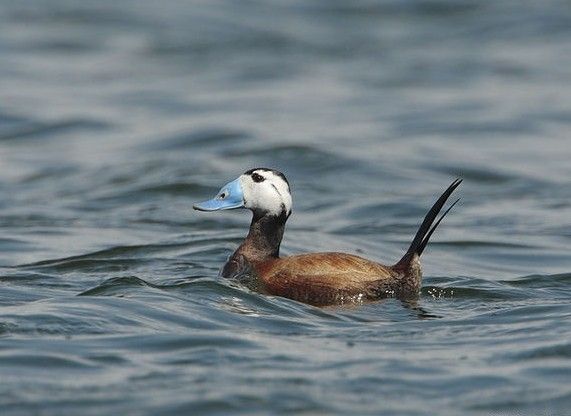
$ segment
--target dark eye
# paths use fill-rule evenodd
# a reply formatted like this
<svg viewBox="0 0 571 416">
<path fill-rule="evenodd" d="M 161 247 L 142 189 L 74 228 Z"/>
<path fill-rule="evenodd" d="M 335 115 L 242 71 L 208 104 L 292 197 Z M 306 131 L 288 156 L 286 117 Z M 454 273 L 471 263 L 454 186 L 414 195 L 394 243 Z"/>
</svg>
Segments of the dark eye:
<svg viewBox="0 0 571 416">
<path fill-rule="evenodd" d="M 225 196 L 227 196 L 225 192 L 224 192 L 220 194 L 220 198 L 223 199 L 227 197 Z"/>
<path fill-rule="evenodd" d="M 264 181 L 265 179 L 264 177 L 257 173 L 253 173 L 251 176 L 254 182 L 259 183 Z"/>
</svg>

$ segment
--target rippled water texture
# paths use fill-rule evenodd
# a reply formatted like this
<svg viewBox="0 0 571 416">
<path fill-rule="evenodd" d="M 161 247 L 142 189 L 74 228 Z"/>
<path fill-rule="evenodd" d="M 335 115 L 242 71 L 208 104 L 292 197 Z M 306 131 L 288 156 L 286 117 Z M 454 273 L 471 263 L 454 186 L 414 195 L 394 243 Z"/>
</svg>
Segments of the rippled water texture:
<svg viewBox="0 0 571 416">
<path fill-rule="evenodd" d="M 0 414 L 5 415 L 357 414 L 442 415 L 568 415 L 571 404 L 571 3 L 567 1 L 317 1 L 6 0 L 0 5 Z M 400 257 L 434 198 L 456 177 L 464 177 L 460 202 L 442 224 L 423 256 L 425 279 L 420 300 L 408 304 L 389 300 L 350 307 L 316 308 L 285 299 L 261 295 L 216 277 L 219 268 L 244 236 L 250 219 L 247 212 L 200 213 L 190 210 L 193 202 L 212 196 L 221 185 L 254 166 L 271 166 L 286 172 L 294 190 L 294 211 L 287 228 L 281 252 L 346 251 L 389 263 Z"/>
</svg>

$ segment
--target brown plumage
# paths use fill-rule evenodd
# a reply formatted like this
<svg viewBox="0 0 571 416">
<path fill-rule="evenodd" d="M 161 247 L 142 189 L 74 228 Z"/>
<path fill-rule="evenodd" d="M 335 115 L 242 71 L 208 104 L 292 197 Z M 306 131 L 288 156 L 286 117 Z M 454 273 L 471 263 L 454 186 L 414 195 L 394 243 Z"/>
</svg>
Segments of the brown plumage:
<svg viewBox="0 0 571 416">
<path fill-rule="evenodd" d="M 383 295 L 379 291 L 394 291 L 392 283 L 399 275 L 390 268 L 355 255 L 331 252 L 332 253 L 313 253 L 272 259 L 261 262 L 255 262 L 253 266 L 260 277 L 268 293 L 294 299 L 316 305 L 324 305 L 377 299 Z"/>
<path fill-rule="evenodd" d="M 420 258 L 433 232 L 458 199 L 435 221 L 445 203 L 452 193 L 461 183 L 460 178 L 454 181 L 436 202 L 426 216 L 405 255 L 394 265 L 388 266 L 351 254 L 333 252 L 327 253 L 311 253 L 279 258 L 279 248 L 283 235 L 285 224 L 291 212 L 291 197 L 283 196 L 285 188 L 289 194 L 289 185 L 282 173 L 268 169 L 261 168 L 248 171 L 238 179 L 242 190 L 263 184 L 272 185 L 284 202 L 279 205 L 276 200 L 266 201 L 266 197 L 272 193 L 258 193 L 260 201 L 250 201 L 251 192 L 243 192 L 243 205 L 251 209 L 254 214 L 248 235 L 221 270 L 221 276 L 243 278 L 258 290 L 273 295 L 282 296 L 318 306 L 368 301 L 393 296 L 402 299 L 415 298 L 419 294 L 422 276 Z M 221 205 L 209 210 L 227 209 L 218 196 L 214 203 Z M 279 181 L 285 181 L 286 186 L 275 186 Z M 229 193 L 224 187 L 219 196 Z M 206 210 L 199 204 L 194 208 Z M 254 181 L 248 180 L 254 175 Z M 230 208 L 236 208 L 235 203 Z"/>
</svg>

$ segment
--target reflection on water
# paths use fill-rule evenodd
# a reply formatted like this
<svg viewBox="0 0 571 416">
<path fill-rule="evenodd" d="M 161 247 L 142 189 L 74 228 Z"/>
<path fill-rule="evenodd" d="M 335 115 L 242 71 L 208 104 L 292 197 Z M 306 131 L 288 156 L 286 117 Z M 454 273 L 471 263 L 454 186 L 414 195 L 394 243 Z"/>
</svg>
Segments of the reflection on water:
<svg viewBox="0 0 571 416">
<path fill-rule="evenodd" d="M 160 2 L 148 1 L 33 1 L 0 3 L 0 408 L 3 414 L 245 414 L 290 413 L 371 414 L 565 414 L 570 406 L 570 290 L 571 146 L 571 9 L 566 1 L 523 2 L 383 1 Z M 310 251 L 345 251 L 389 263 L 401 257 L 426 210 L 453 177 L 463 177 L 462 200 L 438 230 L 424 256 L 425 281 L 419 301 L 408 304 L 392 299 L 350 307 L 319 309 L 282 298 L 260 295 L 238 284 L 216 279 L 219 268 L 243 237 L 250 220 L 245 211 L 203 216 L 191 211 L 192 203 L 210 196 L 224 181 L 254 166 L 272 166 L 288 174 L 295 202 L 282 247 L 284 255 Z"/>
</svg>

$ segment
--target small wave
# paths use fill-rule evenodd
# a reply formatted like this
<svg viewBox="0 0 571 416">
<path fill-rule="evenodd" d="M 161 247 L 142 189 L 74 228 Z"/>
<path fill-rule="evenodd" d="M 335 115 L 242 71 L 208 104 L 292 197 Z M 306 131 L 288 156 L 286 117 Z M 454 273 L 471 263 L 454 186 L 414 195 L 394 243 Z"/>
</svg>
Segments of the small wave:
<svg viewBox="0 0 571 416">
<path fill-rule="evenodd" d="M 542 289 L 547 288 L 567 288 L 571 287 L 571 273 L 562 273 L 558 274 L 545 275 L 537 274 L 530 275 L 508 280 L 502 280 L 501 283 L 517 287 L 538 288 Z"/>
<path fill-rule="evenodd" d="M 89 131 L 100 131 L 110 129 L 110 124 L 100 121 L 85 119 L 71 119 L 48 123 L 35 123 L 26 125 L 4 132 L 0 132 L 0 141 L 4 141 L 22 139 L 27 139 L 44 138 L 48 136 L 54 136 L 58 137 L 66 133 L 88 130 Z"/>
<path fill-rule="evenodd" d="M 197 238 L 192 242 L 165 242 L 158 244 L 119 246 L 104 249 L 81 255 L 55 259 L 44 260 L 32 263 L 24 264 L 16 267 L 23 268 L 38 268 L 58 266 L 64 266 L 78 262 L 92 260 L 110 260 L 119 259 L 123 260 L 130 259 L 143 259 L 151 254 L 157 254 L 174 249 L 183 248 L 202 243 L 211 240 L 206 238 Z M 209 238 L 215 239 L 214 236 Z"/>
<path fill-rule="evenodd" d="M 0 237 L 0 252 L 6 252 L 15 251 L 15 252 L 28 250 L 29 251 L 34 249 L 33 244 L 23 239 L 19 238 Z"/>
<path fill-rule="evenodd" d="M 30 367 L 35 369 L 50 370 L 64 368 L 67 370 L 72 369 L 81 369 L 83 370 L 96 368 L 99 366 L 88 360 L 72 356 L 67 353 L 63 354 L 41 352 L 27 353 L 21 353 L 11 352 L 0 355 L 0 363 L 4 368 L 11 366 L 17 367 L 21 372 L 21 369 Z"/>
<path fill-rule="evenodd" d="M 503 248 L 512 248 L 516 249 L 523 248 L 537 248 L 539 247 L 530 244 L 524 243 L 520 243 L 510 242 L 498 240 L 490 241 L 492 240 L 448 240 L 446 241 L 431 241 L 429 245 L 434 245 L 447 246 L 459 248 Z"/>
<path fill-rule="evenodd" d="M 250 161 L 257 160 L 259 164 L 266 165 L 267 160 L 271 160 L 275 166 L 287 166 L 289 171 L 306 172 L 304 171 L 317 172 L 331 172 L 332 168 L 338 169 L 342 166 L 350 167 L 355 165 L 356 162 L 345 156 L 304 144 L 294 144 L 284 145 L 278 144 L 270 145 L 266 145 L 254 148 L 235 150 L 229 153 L 234 157 L 242 157 L 247 156 Z"/>
<path fill-rule="evenodd" d="M 440 172 L 449 175 L 459 176 L 467 181 L 476 183 L 497 184 L 501 184 L 516 180 L 520 177 L 516 175 L 507 173 L 508 172 L 503 172 L 496 167 L 495 170 L 490 170 L 489 166 L 479 168 L 475 166 L 471 167 L 450 164 L 448 165 L 444 164 L 440 161 L 438 165 L 425 166 L 429 169 L 435 172 Z"/>
<path fill-rule="evenodd" d="M 525 348 L 521 351 L 511 354 L 511 358 L 517 360 L 528 360 L 561 359 L 559 358 L 567 359 L 571 359 L 571 345 L 568 341 L 567 343 L 557 343 L 559 344 L 530 348 Z"/>
<path fill-rule="evenodd" d="M 470 299 L 486 301 L 520 300 L 535 297 L 539 295 L 528 290 L 517 288 L 499 281 L 468 277 L 459 277 L 454 279 L 446 278 L 426 278 L 421 291 L 421 295 L 437 299 L 449 298 L 462 299 Z M 434 285 L 435 280 L 441 282 L 441 285 Z"/>
<path fill-rule="evenodd" d="M 127 186 L 122 189 L 117 187 L 116 185 L 107 189 L 98 191 L 94 196 L 89 199 L 90 208 L 93 209 L 93 204 L 102 204 L 107 205 L 110 203 L 115 203 L 118 205 L 124 204 L 128 200 L 130 204 L 139 201 L 146 201 L 151 197 L 158 195 L 179 196 L 186 196 L 198 194 L 203 194 L 214 191 L 213 189 L 198 183 L 177 181 L 169 183 L 164 182 L 142 185 Z"/>
<path fill-rule="evenodd" d="M 78 296 L 112 296 L 118 294 L 117 289 L 121 290 L 132 287 L 157 287 L 139 278 L 134 276 L 130 276 L 126 277 L 118 277 L 105 280 L 104 282 L 93 288 L 85 291 L 78 294 Z"/>
<path fill-rule="evenodd" d="M 192 183 L 186 182 L 178 182 L 164 183 L 159 184 L 151 185 L 143 187 L 133 192 L 138 192 L 146 194 L 150 193 L 170 195 L 187 195 L 195 193 L 205 193 L 209 191 L 212 192 L 212 188 L 199 184 Z"/>
<path fill-rule="evenodd" d="M 145 150 L 179 150 L 192 149 L 198 147 L 202 149 L 206 146 L 211 147 L 217 147 L 224 144 L 240 142 L 241 143 L 248 140 L 252 137 L 248 132 L 236 130 L 217 128 L 219 129 L 210 129 L 187 132 L 182 132 L 162 139 L 158 142 L 150 143 L 140 147 Z"/>
</svg>

